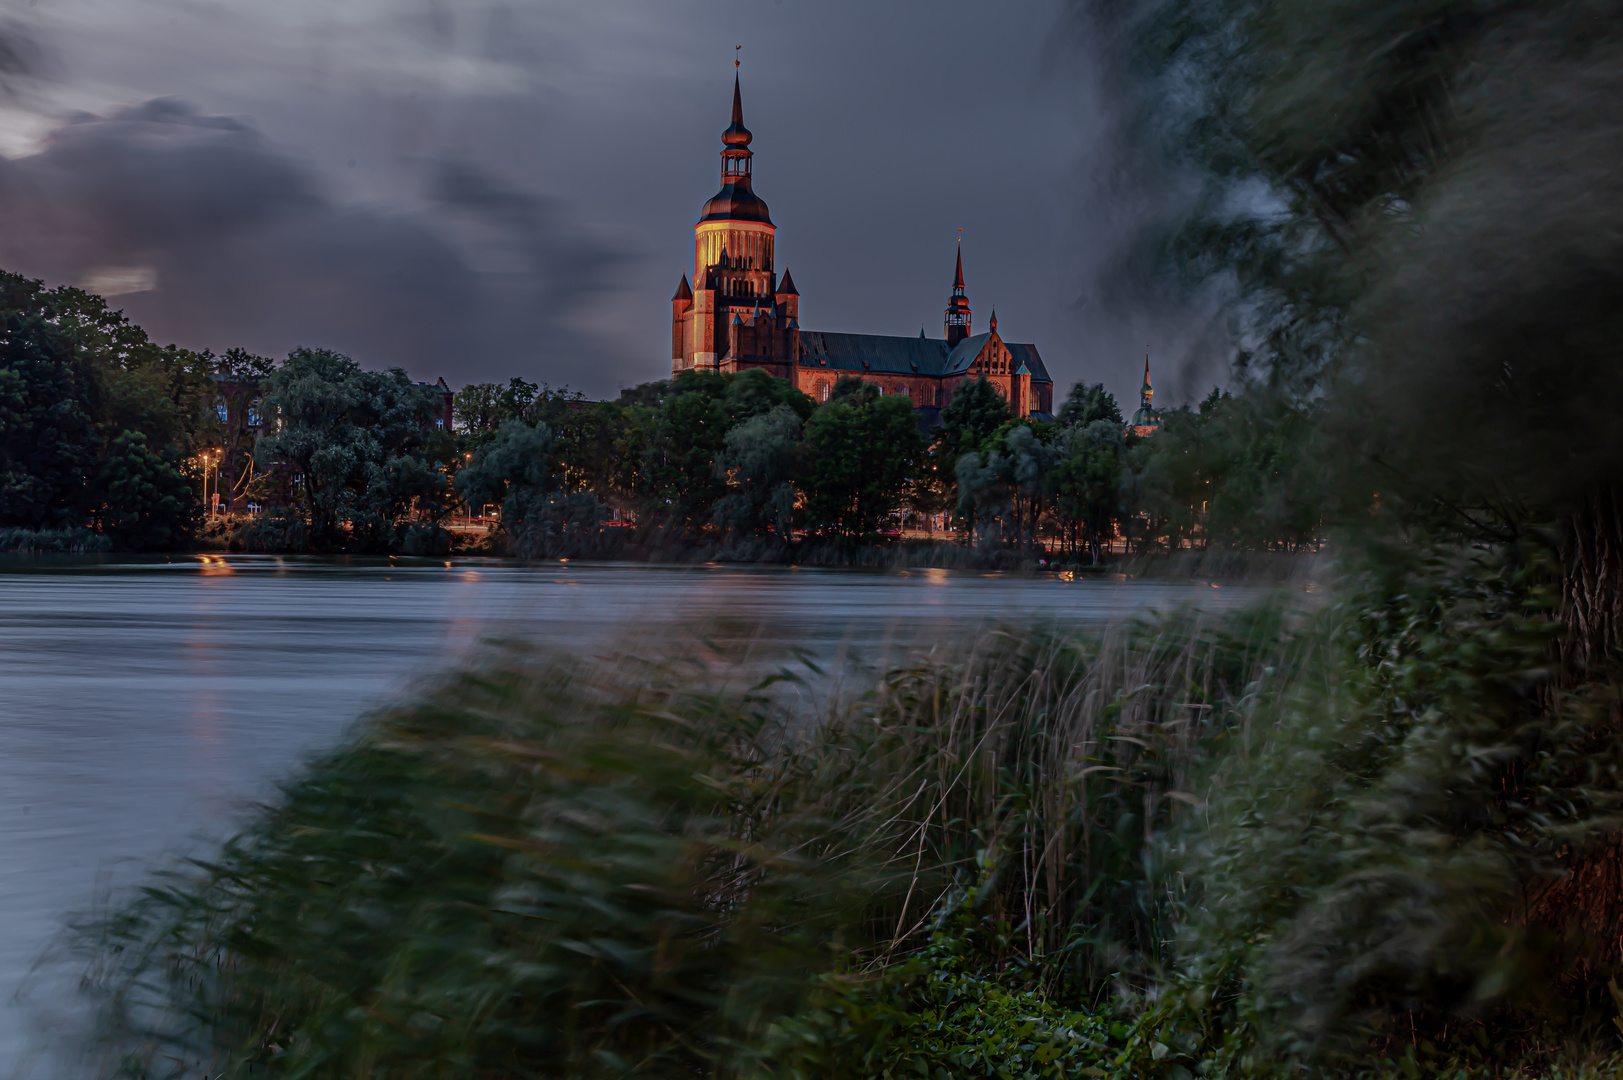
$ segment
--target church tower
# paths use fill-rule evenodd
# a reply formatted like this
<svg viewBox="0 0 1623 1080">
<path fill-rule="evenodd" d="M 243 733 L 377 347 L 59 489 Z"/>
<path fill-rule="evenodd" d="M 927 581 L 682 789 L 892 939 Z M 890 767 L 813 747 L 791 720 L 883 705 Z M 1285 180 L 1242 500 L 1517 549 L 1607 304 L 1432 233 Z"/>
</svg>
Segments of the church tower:
<svg viewBox="0 0 1623 1080">
<path fill-rule="evenodd" d="M 742 367 L 765 366 L 788 378 L 796 357 L 798 294 L 787 274 L 780 288 L 775 270 L 775 228 L 765 202 L 753 192 L 752 134 L 744 124 L 739 81 L 735 75 L 731 123 L 722 133 L 721 190 L 704 204 L 696 224 L 691 290 L 684 277 L 673 300 L 672 375 L 691 368 L 734 372 Z"/>
<path fill-rule="evenodd" d="M 1132 434 L 1142 437 L 1147 437 L 1159 429 L 1161 421 L 1159 413 L 1153 406 L 1154 391 L 1152 386 L 1149 368 L 1149 357 L 1147 351 L 1143 383 L 1141 389 L 1141 407 L 1133 414 L 1129 427 Z"/>
<path fill-rule="evenodd" d="M 962 267 L 961 246 L 958 252 L 953 288 L 944 315 L 944 334 L 949 348 L 955 346 L 961 341 L 971 335 L 971 309 L 966 296 Z"/>
</svg>

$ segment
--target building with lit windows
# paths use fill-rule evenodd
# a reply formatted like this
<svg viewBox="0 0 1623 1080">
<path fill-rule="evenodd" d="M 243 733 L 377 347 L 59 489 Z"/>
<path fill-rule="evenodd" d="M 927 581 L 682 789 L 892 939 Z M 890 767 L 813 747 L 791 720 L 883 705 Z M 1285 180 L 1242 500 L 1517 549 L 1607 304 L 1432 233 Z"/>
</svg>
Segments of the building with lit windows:
<svg viewBox="0 0 1623 1080">
<path fill-rule="evenodd" d="M 757 367 L 788 380 L 816 400 L 825 401 L 840 375 L 853 375 L 878 386 L 882 393 L 909 396 L 929 426 L 949 402 L 958 383 L 984 377 L 1004 394 L 1019 415 L 1049 420 L 1053 405 L 1053 383 L 1034 345 L 1006 342 L 999 333 L 995 311 L 984 334 L 974 334 L 960 251 L 940 338 L 871 335 L 802 330 L 799 320 L 800 295 L 787 269 L 780 280 L 775 269 L 775 232 L 766 203 L 753 191 L 751 132 L 744 126 L 740 91 L 736 77 L 731 122 L 722 135 L 721 190 L 705 204 L 695 225 L 692 283 L 684 271 L 672 302 L 671 371 L 708 370 L 727 373 Z"/>
</svg>

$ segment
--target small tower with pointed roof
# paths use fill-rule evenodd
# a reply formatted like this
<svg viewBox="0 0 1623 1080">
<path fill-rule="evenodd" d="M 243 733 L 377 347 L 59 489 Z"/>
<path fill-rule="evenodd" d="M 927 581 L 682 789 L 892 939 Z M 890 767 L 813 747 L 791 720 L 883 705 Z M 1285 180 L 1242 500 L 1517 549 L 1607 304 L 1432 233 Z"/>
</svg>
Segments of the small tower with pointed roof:
<svg viewBox="0 0 1623 1080">
<path fill-rule="evenodd" d="M 1153 405 L 1154 392 L 1149 369 L 1149 355 L 1147 350 L 1143 383 L 1141 389 L 1141 406 L 1132 416 L 1130 427 L 1131 433 L 1137 436 L 1146 437 L 1155 433 L 1161 425 L 1160 415 Z"/>
<path fill-rule="evenodd" d="M 944 335 L 950 349 L 972 334 L 971 316 L 972 312 L 966 296 L 963 274 L 961 246 L 958 251 L 953 286 L 944 315 Z"/>
</svg>

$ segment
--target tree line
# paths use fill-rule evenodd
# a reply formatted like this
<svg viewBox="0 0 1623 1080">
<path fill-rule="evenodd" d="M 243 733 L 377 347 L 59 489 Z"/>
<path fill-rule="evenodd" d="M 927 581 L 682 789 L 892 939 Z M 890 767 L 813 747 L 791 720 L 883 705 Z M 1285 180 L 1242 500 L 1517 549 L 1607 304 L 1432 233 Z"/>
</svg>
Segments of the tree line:
<svg viewBox="0 0 1623 1080">
<path fill-rule="evenodd" d="M 972 543 L 982 551 L 1098 562 L 1118 536 L 1139 552 L 1202 544 L 1291 549 L 1315 542 L 1322 512 L 1309 493 L 1299 439 L 1253 409 L 1249 399 L 1215 392 L 1197 407 L 1164 411 L 1162 431 L 1143 440 L 1132 436 L 1113 397 L 1099 384 L 1075 386 L 1052 422 L 1016 417 L 1000 392 L 984 380 L 965 382 L 928 431 L 908 400 L 845 376 L 821 404 L 766 372 L 694 372 L 634 387 L 604 402 L 520 379 L 465 385 L 454 397 L 454 431 L 436 423 L 443 399 L 398 368 L 375 372 L 332 350 L 300 348 L 278 361 L 234 348 L 220 355 L 159 345 L 93 293 L 0 275 L 0 529 L 14 536 L 77 537 L 81 546 L 163 551 L 196 543 L 201 531 L 251 550 L 338 550 L 424 554 L 451 550 L 450 517 L 497 508 L 508 550 L 523 557 L 603 556 L 705 545 L 718 555 L 779 559 L 807 540 L 836 549 L 885 542 L 907 529 Z"/>
</svg>

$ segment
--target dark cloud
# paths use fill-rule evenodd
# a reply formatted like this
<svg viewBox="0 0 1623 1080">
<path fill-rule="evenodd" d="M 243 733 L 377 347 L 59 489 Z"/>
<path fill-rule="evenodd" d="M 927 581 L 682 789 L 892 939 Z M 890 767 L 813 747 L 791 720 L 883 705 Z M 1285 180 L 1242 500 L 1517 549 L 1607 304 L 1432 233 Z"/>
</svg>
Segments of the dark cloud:
<svg viewBox="0 0 1623 1080">
<path fill-rule="evenodd" d="M 311 167 L 271 144 L 249 121 L 203 114 L 174 99 L 158 99 L 104 116 L 77 115 L 52 134 L 41 152 L 0 164 L 0 264 L 29 274 L 103 289 L 159 339 L 219 350 L 236 345 L 275 355 L 302 343 L 339 348 L 372 365 L 403 365 L 422 378 L 545 371 L 554 382 L 586 379 L 603 359 L 601 339 L 582 333 L 571 316 L 586 309 L 620 256 L 571 225 L 559 207 L 533 194 L 511 189 L 463 164 L 439 162 L 430 196 L 413 210 L 341 204 L 329 195 Z"/>
</svg>

